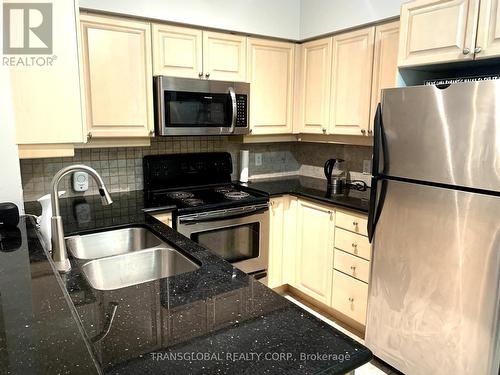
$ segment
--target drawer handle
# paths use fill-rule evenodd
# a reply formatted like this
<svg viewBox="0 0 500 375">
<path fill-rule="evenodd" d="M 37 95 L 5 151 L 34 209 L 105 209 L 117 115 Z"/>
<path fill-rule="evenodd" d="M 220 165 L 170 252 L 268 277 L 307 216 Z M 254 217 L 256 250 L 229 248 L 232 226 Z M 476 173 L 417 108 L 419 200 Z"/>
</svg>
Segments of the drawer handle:
<svg viewBox="0 0 500 375">
<path fill-rule="evenodd" d="M 356 243 L 352 243 L 353 252 L 354 254 L 358 254 L 358 250 L 357 245 Z"/>
<path fill-rule="evenodd" d="M 358 226 L 358 222 L 357 221 L 353 221 L 352 225 L 353 223 L 353 226 Z"/>
<path fill-rule="evenodd" d="M 350 297 L 348 298 L 349 302 L 353 303 L 354 302 L 354 298 Z"/>
<path fill-rule="evenodd" d="M 356 270 L 356 266 L 350 266 L 350 269 L 354 271 Z"/>
</svg>

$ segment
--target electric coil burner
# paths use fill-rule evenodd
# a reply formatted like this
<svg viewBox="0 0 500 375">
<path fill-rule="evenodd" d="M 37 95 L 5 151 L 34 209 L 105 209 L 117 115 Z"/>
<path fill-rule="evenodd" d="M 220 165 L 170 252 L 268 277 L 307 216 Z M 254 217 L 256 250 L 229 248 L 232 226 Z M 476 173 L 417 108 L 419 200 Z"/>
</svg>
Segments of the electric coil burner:
<svg viewBox="0 0 500 375">
<path fill-rule="evenodd" d="M 174 213 L 174 229 L 218 254 L 245 272 L 254 274 L 258 277 L 265 277 L 268 264 L 269 222 L 268 196 L 251 191 L 246 191 L 244 187 L 231 183 L 231 175 L 233 167 L 230 153 L 214 153 L 154 155 L 145 156 L 143 161 L 145 201 L 146 209 L 161 212 L 162 207 L 175 205 L 177 209 Z"/>
</svg>

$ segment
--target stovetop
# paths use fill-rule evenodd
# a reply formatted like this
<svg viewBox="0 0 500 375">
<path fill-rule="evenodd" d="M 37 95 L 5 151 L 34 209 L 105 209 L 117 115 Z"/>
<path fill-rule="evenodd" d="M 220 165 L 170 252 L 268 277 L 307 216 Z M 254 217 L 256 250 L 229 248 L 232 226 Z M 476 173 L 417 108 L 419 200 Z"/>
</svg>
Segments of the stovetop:
<svg viewBox="0 0 500 375">
<path fill-rule="evenodd" d="M 173 205 L 177 206 L 178 215 L 199 212 L 203 212 L 215 210 L 259 204 L 268 202 L 267 195 L 245 190 L 240 186 L 230 183 L 205 186 L 178 187 L 169 189 L 161 189 L 146 192 L 145 208 L 150 209 Z"/>
</svg>

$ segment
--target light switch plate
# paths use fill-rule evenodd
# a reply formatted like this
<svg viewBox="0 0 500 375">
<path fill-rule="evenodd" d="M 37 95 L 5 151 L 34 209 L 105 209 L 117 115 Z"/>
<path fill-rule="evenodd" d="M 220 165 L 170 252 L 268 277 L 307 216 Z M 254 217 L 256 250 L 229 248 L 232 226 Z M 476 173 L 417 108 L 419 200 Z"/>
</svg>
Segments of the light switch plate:
<svg viewBox="0 0 500 375">
<path fill-rule="evenodd" d="M 262 154 L 260 153 L 256 153 L 255 156 L 255 165 L 257 166 L 261 166 L 262 164 Z"/>
<path fill-rule="evenodd" d="M 76 192 L 82 192 L 87 191 L 89 186 L 88 173 L 84 172 L 75 172 L 72 179 L 73 185 L 73 190 Z"/>
</svg>

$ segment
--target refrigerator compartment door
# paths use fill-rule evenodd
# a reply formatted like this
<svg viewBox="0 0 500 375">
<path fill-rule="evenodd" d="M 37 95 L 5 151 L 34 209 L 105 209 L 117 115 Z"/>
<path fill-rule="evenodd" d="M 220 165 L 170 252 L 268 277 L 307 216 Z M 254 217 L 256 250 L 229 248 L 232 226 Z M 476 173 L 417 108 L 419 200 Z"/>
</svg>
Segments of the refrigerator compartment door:
<svg viewBox="0 0 500 375">
<path fill-rule="evenodd" d="M 384 90 L 382 96 L 382 115 L 383 133 L 376 144 L 381 146 L 375 148 L 378 154 L 373 161 L 380 160 L 373 173 L 379 172 L 385 175 L 409 179 L 495 191 L 500 191 L 500 81 L 483 81 L 481 82 L 457 83 L 441 89 L 434 86 L 419 86 Z M 375 124 L 376 139 L 380 125 Z"/>
<path fill-rule="evenodd" d="M 500 261 L 500 197 L 395 181 L 387 181 L 387 191 L 383 207 L 374 235 L 366 339 L 366 344 L 374 354 L 404 373 L 413 375 L 442 374 L 466 375 L 471 374 L 497 375 L 499 363 L 498 337 Z"/>
<path fill-rule="evenodd" d="M 335 230 L 335 247 L 342 250 L 357 256 L 365 259 L 370 260 L 371 256 L 371 246 L 369 242 L 367 237 L 362 236 L 337 227 Z"/>
<path fill-rule="evenodd" d="M 356 233 L 361 234 L 367 237 L 367 219 L 366 215 L 355 214 L 353 213 L 347 213 L 342 211 L 336 210 L 336 226 L 350 231 Z"/>
<path fill-rule="evenodd" d="M 335 269 L 366 283 L 368 283 L 369 279 L 370 266 L 369 261 L 352 255 L 341 250 L 335 249 L 334 254 L 334 269 Z"/>
<path fill-rule="evenodd" d="M 333 278 L 332 307 L 343 314 L 363 325 L 366 323 L 366 314 L 368 294 L 368 286 L 367 284 L 342 273 L 334 269 Z"/>
</svg>

